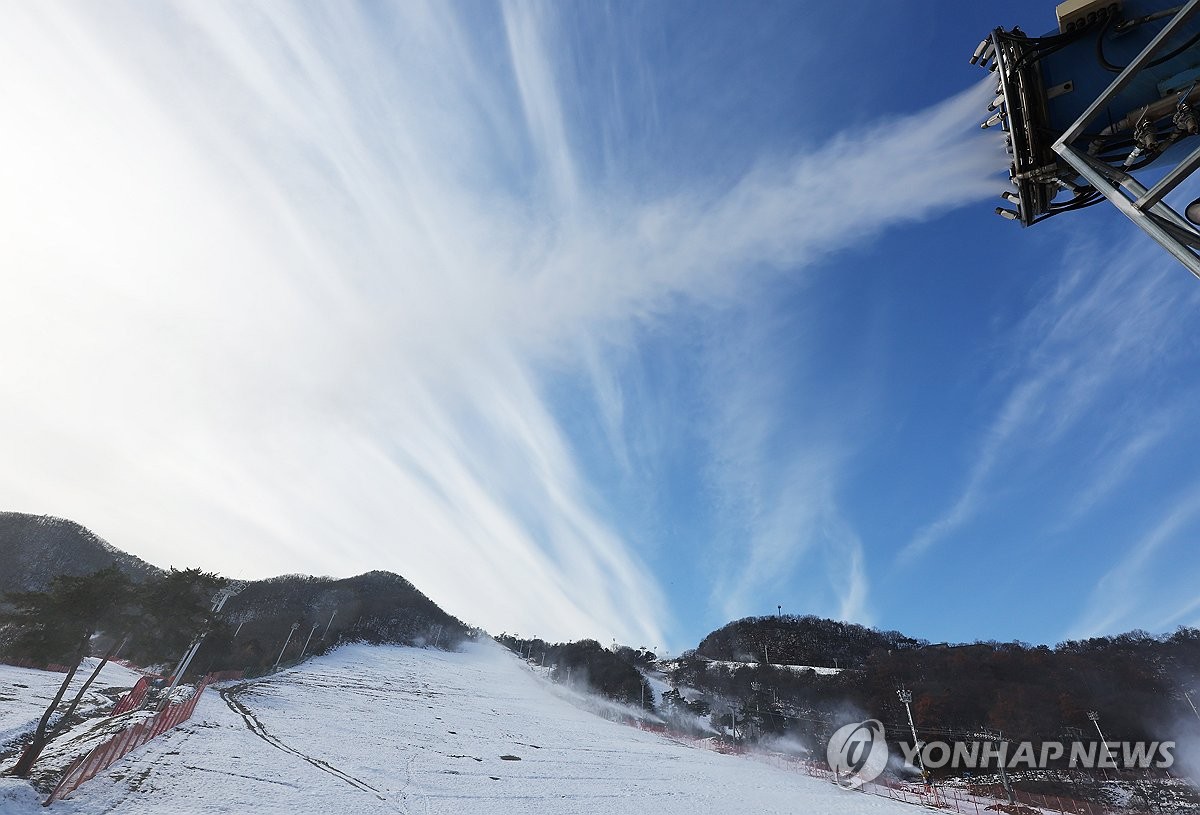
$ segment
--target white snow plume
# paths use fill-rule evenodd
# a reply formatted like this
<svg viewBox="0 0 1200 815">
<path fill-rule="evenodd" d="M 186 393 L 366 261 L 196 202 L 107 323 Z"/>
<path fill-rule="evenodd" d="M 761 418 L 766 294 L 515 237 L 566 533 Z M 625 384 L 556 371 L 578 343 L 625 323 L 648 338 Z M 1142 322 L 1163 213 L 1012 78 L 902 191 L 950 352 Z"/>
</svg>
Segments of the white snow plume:
<svg viewBox="0 0 1200 815">
<path fill-rule="evenodd" d="M 588 480 L 546 390 L 546 373 L 582 365 L 579 348 L 634 341 L 639 326 L 698 303 L 718 307 L 744 297 L 758 282 L 873 234 L 989 194 L 993 143 L 969 132 L 985 93 L 977 88 L 934 107 L 782 156 L 765 156 L 735 185 L 681 178 L 668 194 L 625 177 L 597 190 L 573 146 L 573 135 L 591 125 L 566 115 L 555 6 L 499 6 L 494 38 L 452 4 L 411 2 L 391 7 L 273 3 L 36 3 L 0 7 L 0 167 L 0 347 L 5 348 L 0 390 L 0 506 L 72 517 L 152 562 L 215 568 L 238 578 L 301 571 L 342 575 L 380 567 L 399 571 L 455 615 L 490 626 L 563 638 L 657 642 L 666 617 L 661 589 Z M 783 556 L 767 541 L 749 557 L 751 583 Z"/>
<path fill-rule="evenodd" d="M 783 753 L 790 755 L 807 757 L 813 754 L 813 749 L 802 740 L 793 736 L 770 736 L 759 740 L 758 745 L 763 749 Z"/>
</svg>

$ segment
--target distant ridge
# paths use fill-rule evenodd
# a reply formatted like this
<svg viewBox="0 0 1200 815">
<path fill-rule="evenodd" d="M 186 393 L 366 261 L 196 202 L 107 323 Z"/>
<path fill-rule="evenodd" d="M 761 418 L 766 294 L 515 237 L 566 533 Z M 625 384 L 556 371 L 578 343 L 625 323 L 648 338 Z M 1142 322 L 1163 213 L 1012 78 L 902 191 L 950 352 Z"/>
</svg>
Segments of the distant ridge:
<svg viewBox="0 0 1200 815">
<path fill-rule="evenodd" d="M 450 647 L 474 635 L 472 628 L 445 612 L 401 575 L 385 571 L 374 571 L 341 579 L 293 574 L 242 583 L 223 609 L 224 625 L 209 636 L 194 663 L 206 670 L 238 669 L 256 673 L 281 660 L 286 663 L 349 641 Z M 78 523 L 59 517 L 0 511 L 0 605 L 11 592 L 45 590 L 56 575 L 87 575 L 114 564 L 138 583 L 165 571 L 123 551 Z M 293 624 L 300 633 L 290 636 Z"/>
<path fill-rule="evenodd" d="M 114 564 L 132 579 L 139 582 L 163 570 L 117 548 L 75 521 L 47 515 L 36 515 L 14 512 L 0 512 L 0 594 L 18 591 L 43 591 L 56 575 L 86 575 Z"/>
</svg>

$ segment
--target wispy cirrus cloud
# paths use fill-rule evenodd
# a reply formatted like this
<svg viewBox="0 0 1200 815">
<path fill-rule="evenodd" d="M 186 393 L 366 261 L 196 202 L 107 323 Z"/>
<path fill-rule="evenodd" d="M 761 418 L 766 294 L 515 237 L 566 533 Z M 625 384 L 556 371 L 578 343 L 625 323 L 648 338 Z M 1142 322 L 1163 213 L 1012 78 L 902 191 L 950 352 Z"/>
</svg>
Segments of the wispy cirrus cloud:
<svg viewBox="0 0 1200 815">
<path fill-rule="evenodd" d="M 1200 485 L 1193 484 L 1171 499 L 1155 519 L 1153 524 L 1127 546 L 1124 554 L 1099 579 L 1067 633 L 1073 639 L 1107 634 L 1150 622 L 1158 631 L 1179 622 L 1200 607 L 1200 601 L 1194 596 L 1195 573 L 1183 555 L 1193 547 L 1200 513 Z M 1181 595 L 1162 589 L 1159 574 L 1184 571 L 1186 593 Z"/>
<path fill-rule="evenodd" d="M 1140 242 L 1128 241 L 1105 249 L 1076 242 L 1068 253 L 1065 274 L 1057 287 L 1043 295 L 1012 332 L 996 368 L 997 409 L 976 441 L 957 496 L 935 519 L 919 529 L 897 555 L 900 562 L 911 562 L 966 531 L 989 506 L 996 493 L 1022 477 L 1021 470 L 1032 462 L 1049 460 L 1082 425 L 1095 421 L 1097 408 L 1110 420 L 1103 429 L 1104 448 L 1096 450 L 1088 482 L 1062 516 L 1075 521 L 1118 486 L 1138 461 L 1173 428 L 1168 417 L 1179 412 L 1181 405 L 1142 404 L 1136 391 L 1122 393 L 1122 387 L 1153 370 L 1164 349 L 1178 336 L 1179 321 L 1174 317 L 1189 308 L 1163 279 L 1177 271 Z M 1194 291 L 1186 299 L 1197 302 Z"/>
<path fill-rule="evenodd" d="M 374 567 L 398 570 L 453 612 L 491 627 L 562 637 L 614 635 L 631 642 L 659 642 L 667 610 L 657 581 L 607 513 L 545 391 L 545 371 L 591 366 L 606 426 L 615 439 L 625 432 L 627 406 L 604 349 L 636 343 L 636 329 L 698 304 L 718 308 L 743 301 L 756 282 L 885 230 L 988 194 L 994 156 L 963 134 L 981 104 L 982 86 L 929 110 L 786 156 L 764 156 L 733 186 L 696 176 L 664 192 L 623 177 L 593 189 L 574 135 L 594 123 L 574 120 L 572 69 L 548 43 L 561 36 L 552 7 L 513 4 L 480 9 L 505 35 L 446 3 L 376 6 L 64 4 L 8 5 L 0 14 L 0 150 L 0 252 L 4 259 L 0 343 L 6 350 L 0 405 L 0 501 L 16 509 L 72 516 L 153 561 L 214 567 L 243 577 L 299 569 L 342 574 Z M 825 488 L 826 510 L 803 509 L 813 483 L 837 483 L 818 469 L 792 468 L 787 488 L 755 497 L 753 556 L 738 591 L 748 591 L 794 557 L 815 525 L 855 550 Z M 850 603 L 854 612 L 866 594 L 860 558 L 852 558 Z"/>
</svg>

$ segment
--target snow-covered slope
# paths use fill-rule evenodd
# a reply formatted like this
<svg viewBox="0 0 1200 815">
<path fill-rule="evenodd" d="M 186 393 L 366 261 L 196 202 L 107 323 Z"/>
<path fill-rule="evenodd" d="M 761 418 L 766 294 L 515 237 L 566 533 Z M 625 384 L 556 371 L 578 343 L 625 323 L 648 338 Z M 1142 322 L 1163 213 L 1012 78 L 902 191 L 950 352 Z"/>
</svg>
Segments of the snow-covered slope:
<svg viewBox="0 0 1200 815">
<path fill-rule="evenodd" d="M 209 812 L 306 813 L 613 813 L 647 811 L 660 815 L 710 813 L 914 813 L 911 807 L 876 797 L 843 791 L 829 784 L 759 762 L 701 750 L 601 718 L 580 708 L 565 690 L 546 682 L 500 646 L 484 641 L 457 653 L 394 647 L 350 646 L 269 679 L 206 693 L 192 721 L 117 764 L 53 808 L 62 812 L 205 813 Z"/>
<path fill-rule="evenodd" d="M 835 675 L 841 673 L 842 669 L 836 667 L 782 664 L 770 663 L 770 667 L 797 672 L 803 672 L 810 671 L 818 675 Z M 757 668 L 761 663 L 750 661 L 736 661 L 705 659 L 708 664 L 719 666 L 728 670 L 735 670 L 741 668 Z"/>
<path fill-rule="evenodd" d="M 40 717 L 63 681 L 66 674 L 0 665 L 0 757 L 13 748 L 12 743 L 22 735 L 33 731 Z M 115 663 L 108 663 L 81 702 L 79 712 L 83 715 L 95 715 L 98 711 L 110 709 L 116 695 L 132 686 L 141 675 Z M 72 699 L 100 660 L 93 658 L 84 659 L 64 698 L 64 703 Z"/>
</svg>

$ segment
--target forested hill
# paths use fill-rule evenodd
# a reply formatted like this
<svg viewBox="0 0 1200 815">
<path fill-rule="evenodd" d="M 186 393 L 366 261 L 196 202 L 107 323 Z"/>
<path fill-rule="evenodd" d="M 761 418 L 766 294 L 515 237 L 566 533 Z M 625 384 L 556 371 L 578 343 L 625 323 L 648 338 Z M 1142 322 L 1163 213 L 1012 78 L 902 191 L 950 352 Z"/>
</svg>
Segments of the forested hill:
<svg viewBox="0 0 1200 815">
<path fill-rule="evenodd" d="M 445 612 L 403 577 L 387 571 L 375 571 L 343 579 L 302 575 L 288 575 L 249 583 L 226 604 L 223 627 L 207 640 L 196 658 L 196 665 L 205 671 L 233 669 L 255 672 L 271 666 L 281 653 L 284 663 L 324 650 L 346 641 L 453 647 L 473 633 L 463 622 Z M 288 633 L 292 623 L 299 624 L 290 642 Z"/>
<path fill-rule="evenodd" d="M 43 591 L 56 575 L 80 576 L 90 574 L 114 564 L 136 583 L 161 573 L 160 569 L 113 546 L 88 529 L 73 521 L 51 516 L 26 514 L 14 512 L 0 512 L 0 594 L 22 591 Z"/>
<path fill-rule="evenodd" d="M 823 737 L 847 706 L 884 720 L 891 730 L 902 732 L 908 720 L 895 692 L 902 688 L 912 691 L 913 711 L 920 725 L 938 732 L 968 733 L 991 728 L 1019 738 L 1054 739 L 1069 733 L 1089 733 L 1093 728 L 1086 712 L 1099 711 L 1112 738 L 1129 740 L 1173 737 L 1182 725 L 1195 726 L 1197 721 L 1184 692 L 1194 689 L 1200 673 L 1200 629 L 1182 627 L 1166 635 L 1140 631 L 1048 645 L 993 641 L 962 644 L 933 643 L 818 617 L 750 617 L 732 622 L 704 638 L 699 647 L 672 661 L 668 669 L 676 683 L 703 691 L 709 700 L 756 712 L 750 716 L 764 730 L 810 729 Z M 842 671 L 825 675 L 789 666 L 841 667 Z"/>
<path fill-rule="evenodd" d="M 192 664 L 198 671 L 231 669 L 255 672 L 269 668 L 278 660 L 286 663 L 348 641 L 451 647 L 474 633 L 462 622 L 445 612 L 406 579 L 392 572 L 374 571 L 352 577 L 340 578 L 288 575 L 236 584 L 237 593 L 226 602 L 216 630 L 211 632 Z M 111 545 L 78 523 L 58 518 L 9 512 L 0 513 L 0 612 L 7 594 L 46 590 L 56 576 L 86 576 L 115 565 L 137 584 L 162 577 L 167 572 Z M 165 662 L 178 658 L 177 654 L 147 654 L 141 658 Z"/>
<path fill-rule="evenodd" d="M 857 624 L 815 617 L 783 615 L 744 618 L 730 623 L 706 636 L 697 648 L 698 655 L 711 659 L 744 662 L 768 662 L 779 665 L 825 666 L 847 668 L 861 668 L 874 651 L 922 647 L 929 643 L 892 631 L 880 631 Z"/>
</svg>

